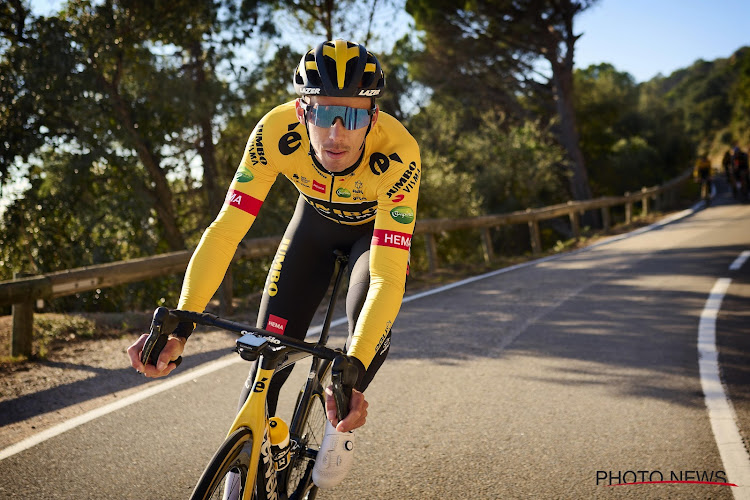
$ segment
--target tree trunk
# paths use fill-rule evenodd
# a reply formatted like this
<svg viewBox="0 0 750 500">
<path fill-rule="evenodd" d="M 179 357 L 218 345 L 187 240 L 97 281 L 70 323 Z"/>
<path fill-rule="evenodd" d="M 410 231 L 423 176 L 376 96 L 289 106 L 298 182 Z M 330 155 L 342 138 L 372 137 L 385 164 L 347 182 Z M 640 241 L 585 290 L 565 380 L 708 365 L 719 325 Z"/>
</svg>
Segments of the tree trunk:
<svg viewBox="0 0 750 500">
<path fill-rule="evenodd" d="M 203 184 L 206 194 L 208 212 L 211 217 L 215 216 L 223 205 L 225 190 L 224 180 L 218 167 L 213 140 L 213 126 L 212 122 L 214 109 L 209 92 L 206 88 L 206 72 L 204 67 L 205 63 L 200 42 L 196 41 L 190 48 L 194 76 L 195 94 L 198 98 L 196 119 L 201 132 L 198 140 L 197 149 L 203 164 Z"/>
<path fill-rule="evenodd" d="M 579 136 L 577 129 L 575 111 L 573 105 L 573 86 L 572 67 L 566 68 L 564 64 L 552 62 L 553 74 L 553 84 L 558 115 L 560 119 L 559 130 L 559 139 L 561 144 L 565 149 L 572 164 L 572 175 L 570 179 L 570 193 L 574 200 L 578 201 L 590 199 L 592 196 L 583 154 L 580 147 Z"/>
<path fill-rule="evenodd" d="M 122 98 L 113 86 L 109 88 L 115 109 L 132 139 L 139 158 L 146 169 L 151 180 L 154 184 L 153 189 L 147 189 L 153 196 L 153 206 L 158 218 L 162 225 L 167 243 L 172 251 L 182 250 L 186 248 L 183 236 L 179 229 L 174 212 L 172 203 L 173 197 L 165 174 L 159 165 L 159 161 L 147 142 L 136 130 L 129 109 Z"/>
<path fill-rule="evenodd" d="M 575 43 L 579 37 L 573 33 L 573 17 L 583 8 L 580 4 L 573 2 L 563 2 L 558 8 L 562 22 L 562 32 L 555 30 L 550 30 L 552 37 L 550 46 L 547 52 L 547 58 L 551 64 L 553 88 L 558 115 L 560 119 L 560 129 L 559 136 L 561 144 L 567 152 L 572 164 L 572 175 L 570 179 L 570 193 L 574 200 L 578 201 L 590 199 L 592 196 L 583 154 L 580 147 L 580 138 L 577 130 L 576 115 L 573 102 L 574 90 L 573 70 L 574 66 L 574 53 Z M 564 54 L 560 53 L 564 46 Z"/>
</svg>

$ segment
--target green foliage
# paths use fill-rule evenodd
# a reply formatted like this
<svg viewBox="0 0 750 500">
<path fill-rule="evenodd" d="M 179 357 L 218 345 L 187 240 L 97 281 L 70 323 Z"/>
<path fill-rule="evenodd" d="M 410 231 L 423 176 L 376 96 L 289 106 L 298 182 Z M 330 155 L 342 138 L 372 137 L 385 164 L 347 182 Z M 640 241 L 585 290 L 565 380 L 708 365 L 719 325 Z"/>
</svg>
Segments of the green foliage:
<svg viewBox="0 0 750 500">
<path fill-rule="evenodd" d="M 629 74 L 617 71 L 611 64 L 602 64 L 575 71 L 576 105 L 581 146 L 585 156 L 593 192 L 596 196 L 619 195 L 668 180 L 684 170 L 692 157 L 694 146 L 686 132 L 684 113 L 670 104 L 661 94 L 665 89 L 661 86 L 651 82 L 638 86 Z"/>
</svg>

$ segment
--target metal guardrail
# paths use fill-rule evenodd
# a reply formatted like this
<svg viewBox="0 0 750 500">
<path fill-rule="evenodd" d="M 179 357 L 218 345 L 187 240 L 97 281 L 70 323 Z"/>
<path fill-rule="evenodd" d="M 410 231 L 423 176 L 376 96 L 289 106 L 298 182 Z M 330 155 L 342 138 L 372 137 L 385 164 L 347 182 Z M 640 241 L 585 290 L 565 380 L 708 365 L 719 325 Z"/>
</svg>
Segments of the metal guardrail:
<svg viewBox="0 0 750 500">
<path fill-rule="evenodd" d="M 52 299 L 81 292 L 93 290 L 184 272 L 192 253 L 190 249 L 165 254 L 50 273 L 39 276 L 27 276 L 8 281 L 0 282 L 0 306 L 12 305 L 13 329 L 11 344 L 11 356 L 30 355 L 33 326 L 33 312 L 36 301 Z M 635 193 L 628 193 L 620 197 L 607 197 L 509 213 L 454 219 L 422 219 L 417 221 L 414 235 L 424 235 L 430 271 L 439 267 L 435 234 L 463 229 L 480 229 L 485 260 L 490 261 L 493 257 L 490 229 L 507 225 L 527 223 L 529 227 L 532 251 L 535 255 L 542 251 L 539 222 L 559 217 L 568 217 L 575 237 L 580 237 L 580 216 L 589 210 L 601 210 L 604 229 L 609 229 L 611 219 L 609 209 L 615 206 L 625 205 L 625 222 L 629 224 L 632 220 L 634 203 L 641 203 L 641 215 L 648 215 L 650 200 L 657 200 L 660 195 L 672 193 L 690 178 L 690 170 L 661 186 L 645 188 Z M 273 236 L 242 241 L 233 260 L 274 255 L 282 236 Z"/>
</svg>

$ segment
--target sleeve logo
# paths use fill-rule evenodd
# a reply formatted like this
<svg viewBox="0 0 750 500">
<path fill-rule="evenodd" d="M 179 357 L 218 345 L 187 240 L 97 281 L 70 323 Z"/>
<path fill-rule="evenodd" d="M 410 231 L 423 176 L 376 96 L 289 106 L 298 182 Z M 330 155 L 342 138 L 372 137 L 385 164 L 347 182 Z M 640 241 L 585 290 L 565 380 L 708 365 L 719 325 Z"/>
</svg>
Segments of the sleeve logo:
<svg viewBox="0 0 750 500">
<path fill-rule="evenodd" d="M 225 204 L 238 208 L 252 215 L 257 216 L 260 209 L 264 201 L 255 198 L 249 195 L 236 190 L 230 189 L 225 200 Z"/>
<path fill-rule="evenodd" d="M 241 166 L 236 173 L 235 178 L 237 181 L 242 183 L 252 181 L 254 178 L 254 176 L 250 170 L 246 168 Z"/>
<path fill-rule="evenodd" d="M 410 249 L 412 236 L 411 234 L 394 231 L 378 229 L 374 229 L 371 245 L 383 246 L 408 250 Z"/>
<path fill-rule="evenodd" d="M 391 217 L 397 222 L 403 224 L 409 224 L 414 221 L 415 215 L 413 210 L 411 207 L 403 206 L 394 207 L 390 212 Z"/>
</svg>

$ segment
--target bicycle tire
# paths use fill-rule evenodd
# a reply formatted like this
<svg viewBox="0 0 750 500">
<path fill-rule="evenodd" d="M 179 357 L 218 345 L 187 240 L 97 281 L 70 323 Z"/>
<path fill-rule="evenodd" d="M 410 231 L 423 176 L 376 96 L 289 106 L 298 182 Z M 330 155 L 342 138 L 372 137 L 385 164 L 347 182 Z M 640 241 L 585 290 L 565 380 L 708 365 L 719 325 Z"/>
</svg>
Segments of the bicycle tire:
<svg viewBox="0 0 750 500">
<path fill-rule="evenodd" d="M 233 475 L 231 479 L 235 480 L 240 479 L 235 485 L 238 490 L 237 498 L 241 498 L 244 490 L 248 485 L 246 484 L 250 460 L 250 452 L 252 445 L 252 432 L 247 428 L 241 428 L 232 433 L 224 442 L 214 455 L 201 476 L 191 496 L 191 500 L 199 500 L 222 499 L 225 486 L 225 480 L 231 472 L 240 476 Z"/>
<path fill-rule="evenodd" d="M 301 428 L 298 439 L 299 447 L 293 455 L 286 478 L 286 489 L 289 500 L 314 500 L 317 495 L 318 488 L 312 482 L 312 470 L 314 463 L 313 455 L 319 451 L 325 430 L 326 417 L 324 388 L 330 385 L 330 369 L 326 369 L 322 376 L 317 388 L 312 393 L 305 405 Z M 294 411 L 303 411 L 300 407 L 303 391 L 301 391 Z"/>
</svg>

